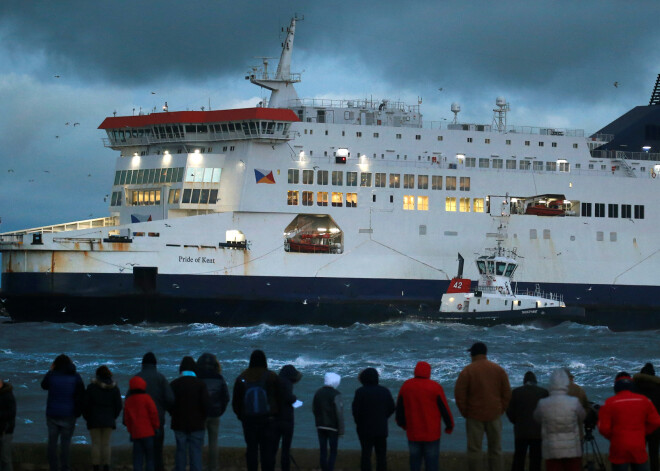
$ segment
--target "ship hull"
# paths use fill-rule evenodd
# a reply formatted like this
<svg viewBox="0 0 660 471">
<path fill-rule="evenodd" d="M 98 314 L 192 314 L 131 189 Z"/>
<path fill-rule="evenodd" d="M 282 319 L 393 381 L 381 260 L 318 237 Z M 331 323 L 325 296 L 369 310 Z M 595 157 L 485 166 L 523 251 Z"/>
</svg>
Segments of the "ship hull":
<svg viewBox="0 0 660 471">
<path fill-rule="evenodd" d="M 69 322 L 95 325 L 149 322 L 170 323 L 211 323 L 223 326 L 240 326 L 260 324 L 317 324 L 333 326 L 347 326 L 357 322 L 371 323 L 410 318 L 444 322 L 451 321 L 482 325 L 517 324 L 541 320 L 547 325 L 567 321 L 606 326 L 613 330 L 637 330 L 660 329 L 660 306 L 654 306 L 652 299 L 660 299 L 660 288 L 644 286 L 597 286 L 582 284 L 547 284 L 548 288 L 563 292 L 569 306 L 550 316 L 539 312 L 530 316 L 514 314 L 498 315 L 488 313 L 461 321 L 439 312 L 442 293 L 446 292 L 449 281 L 428 280 L 238 276 L 158 275 L 145 281 L 144 277 L 131 274 L 88 274 L 4 273 L 2 277 L 1 297 L 12 320 L 20 322 L 32 321 Z M 533 288 L 535 283 L 518 283 L 520 289 Z"/>
</svg>

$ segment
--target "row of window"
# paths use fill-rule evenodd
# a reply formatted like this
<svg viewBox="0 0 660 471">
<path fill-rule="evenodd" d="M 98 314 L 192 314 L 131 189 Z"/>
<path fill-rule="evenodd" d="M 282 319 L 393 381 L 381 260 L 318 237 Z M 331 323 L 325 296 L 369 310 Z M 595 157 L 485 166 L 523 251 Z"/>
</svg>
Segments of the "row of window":
<svg viewBox="0 0 660 471">
<path fill-rule="evenodd" d="M 404 189 L 429 189 L 429 175 L 403 174 L 403 179 L 400 173 L 379 173 L 348 171 L 338 171 L 316 170 L 316 185 L 328 185 L 330 181 L 333 186 L 345 186 L 352 186 L 386 188 L 401 188 L 402 184 Z M 288 184 L 314 184 L 315 176 L 315 171 L 307 169 L 288 169 Z M 470 177 L 464 177 L 446 176 L 445 181 L 445 190 L 456 191 L 458 179 L 459 191 L 470 191 Z M 432 175 L 430 179 L 431 190 L 443 190 L 443 177 L 439 175 Z M 299 177 L 302 171 L 302 179 Z"/>
<path fill-rule="evenodd" d="M 521 170 L 545 171 L 554 172 L 558 171 L 563 172 L 570 172 L 570 163 L 562 161 L 558 162 L 554 161 L 547 161 L 547 162 L 525 159 L 520 160 L 510 159 L 505 160 L 497 158 L 478 158 L 478 164 L 479 168 L 488 168 L 499 169 L 505 168 L 508 170 L 514 170 L 517 168 Z M 477 158 L 473 157 L 465 157 L 465 167 L 475 168 L 477 163 Z"/>
<path fill-rule="evenodd" d="M 115 176 L 114 185 L 135 184 L 173 183 L 182 182 L 184 173 L 184 167 L 180 167 L 176 168 L 158 168 L 146 169 L 124 170 L 116 171 Z"/>
<path fill-rule="evenodd" d="M 582 217 L 601 217 L 618 218 L 620 217 L 626 219 L 644 219 L 644 205 L 617 204 L 593 203 L 581 202 L 581 213 Z M 592 211 L 592 205 L 593 207 L 593 214 Z"/>
<path fill-rule="evenodd" d="M 187 188 L 185 189 L 170 189 L 168 196 L 168 204 L 175 204 L 180 203 L 185 204 L 216 204 L 218 199 L 218 189 L 195 189 Z M 133 190 L 128 193 L 127 205 L 131 206 L 138 206 L 161 205 L 161 189 L 150 189 L 148 190 Z M 123 191 L 116 191 L 112 193 L 111 206 L 122 206 Z"/>
<path fill-rule="evenodd" d="M 200 134 L 215 133 L 228 133 L 239 134 L 239 137 L 257 137 L 262 135 L 287 134 L 291 123 L 267 121 L 249 121 L 247 122 L 232 122 L 213 124 L 172 124 L 156 126 L 152 128 L 118 129 L 114 129 L 109 132 L 115 141 L 126 142 L 126 139 L 134 138 L 153 137 L 159 139 L 182 139 Z"/>
</svg>

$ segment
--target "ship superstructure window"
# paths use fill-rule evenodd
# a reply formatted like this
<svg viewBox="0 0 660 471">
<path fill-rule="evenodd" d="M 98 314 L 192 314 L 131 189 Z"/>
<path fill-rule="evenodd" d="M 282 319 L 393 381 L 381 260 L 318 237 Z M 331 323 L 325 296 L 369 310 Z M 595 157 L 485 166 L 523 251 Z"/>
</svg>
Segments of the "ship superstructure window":
<svg viewBox="0 0 660 471">
<path fill-rule="evenodd" d="M 299 182 L 299 170 L 297 169 L 288 169 L 288 183 L 291 184 L 298 184 Z"/>
<path fill-rule="evenodd" d="M 556 167 L 556 162 L 546 162 L 546 171 L 552 172 L 556 172 L 557 166 Z"/>
<path fill-rule="evenodd" d="M 320 185 L 328 185 L 328 171 L 326 170 L 318 170 L 317 173 L 317 183 Z"/>
<path fill-rule="evenodd" d="M 595 210 L 595 217 L 605 217 L 605 204 L 603 203 L 596 203 L 594 204 Z"/>
<path fill-rule="evenodd" d="M 473 168 L 476 167 L 476 158 L 472 157 L 466 157 L 465 162 L 465 167 Z"/>
<path fill-rule="evenodd" d="M 608 217 L 611 218 L 618 218 L 618 205 L 616 204 L 608 204 Z"/>
<path fill-rule="evenodd" d="M 434 175 L 432 177 L 432 190 L 442 190 L 443 187 L 442 182 L 442 176 Z"/>
<path fill-rule="evenodd" d="M 358 182 L 357 176 L 357 172 L 348 171 L 350 172 L 346 172 L 346 186 L 357 186 L 357 180 Z"/>
<path fill-rule="evenodd" d="M 122 198 L 123 192 L 121 191 L 116 191 L 112 193 L 111 202 L 111 206 L 121 206 L 122 204 Z"/>
<path fill-rule="evenodd" d="M 459 205 L 459 211 L 462 212 L 470 212 L 470 198 L 460 198 Z"/>
<path fill-rule="evenodd" d="M 339 186 L 343 186 L 343 172 L 341 171 L 332 171 L 332 185 Z"/>
<path fill-rule="evenodd" d="M 402 137 L 402 135 L 400 134 L 396 134 L 396 139 L 401 139 Z"/>
<path fill-rule="evenodd" d="M 328 206 L 328 192 L 318 192 L 317 195 L 317 205 L 320 206 Z"/>
<path fill-rule="evenodd" d="M 539 141 L 538 144 L 539 147 L 543 147 L 544 146 L 544 142 L 543 141 Z"/>
<path fill-rule="evenodd" d="M 346 193 L 346 207 L 357 207 L 357 193 Z"/>
<path fill-rule="evenodd" d="M 557 142 L 552 142 L 551 145 L 554 149 L 555 148 L 557 147 Z"/>
<path fill-rule="evenodd" d="M 496 169 L 500 169 L 503 168 L 503 160 L 501 159 L 493 159 L 492 162 L 492 168 Z"/>
<path fill-rule="evenodd" d="M 134 206 L 155 205 L 160 205 L 161 197 L 161 191 L 158 189 L 152 189 L 150 190 L 134 190 L 129 193 L 130 197 L 130 205 Z"/>
<path fill-rule="evenodd" d="M 455 191 L 456 189 L 456 177 L 452 176 L 447 176 L 446 179 L 446 190 L 449 191 Z"/>
<path fill-rule="evenodd" d="M 414 210 L 415 208 L 415 197 L 412 195 L 404 195 L 403 200 L 403 209 L 406 210 Z"/>
<path fill-rule="evenodd" d="M 637 219 L 644 219 L 644 206 L 642 205 L 634 205 L 634 218 Z"/>
<path fill-rule="evenodd" d="M 171 189 L 169 190 L 168 199 L 168 203 L 170 204 L 174 204 L 178 203 L 180 199 L 181 189 Z M 217 190 L 213 190 L 216 192 L 216 199 L 217 197 Z"/>
<path fill-rule="evenodd" d="M 302 183 L 305 184 L 313 184 L 314 182 L 314 170 L 305 169 L 301 172 L 303 173 L 302 178 Z"/>
<path fill-rule="evenodd" d="M 287 205 L 298 205 L 299 193 L 298 191 L 294 190 L 289 190 L 287 193 Z"/>
<path fill-rule="evenodd" d="M 183 190 L 181 201 L 182 204 L 217 204 L 217 190 L 201 189 L 193 189 L 187 188 Z"/>
<path fill-rule="evenodd" d="M 400 186 L 400 174 L 390 174 L 389 179 L 389 187 L 392 188 L 399 188 Z"/>
<path fill-rule="evenodd" d="M 530 146 L 530 141 L 524 141 L 524 145 L 526 146 Z"/>
<path fill-rule="evenodd" d="M 115 177 L 115 185 L 136 184 L 172 183 L 183 182 L 184 167 L 178 167 L 176 168 L 165 168 L 147 169 L 146 178 L 145 177 L 145 169 L 125 170 L 117 171 Z M 140 170 L 142 170 L 142 175 L 140 183 L 137 182 L 140 180 Z"/>
<path fill-rule="evenodd" d="M 632 217 L 632 209 L 631 205 L 627 204 L 622 204 L 621 207 L 621 217 L 627 219 L 633 218 Z"/>
<path fill-rule="evenodd" d="M 363 187 L 371 187 L 372 185 L 372 173 L 368 172 L 362 172 L 360 176 L 360 186 Z"/>
<path fill-rule="evenodd" d="M 506 145 L 511 145 L 511 140 L 509 139 L 508 138 L 505 142 Z"/>
<path fill-rule="evenodd" d="M 533 161 L 533 170 L 538 172 L 543 171 L 544 166 L 542 161 Z"/>
<path fill-rule="evenodd" d="M 447 197 L 446 200 L 446 211 L 455 212 L 456 210 L 456 198 L 454 197 Z"/>
<path fill-rule="evenodd" d="M 522 170 L 529 170 L 531 167 L 530 161 L 528 160 L 521 160 L 519 163 L 519 169 Z"/>
<path fill-rule="evenodd" d="M 568 162 L 564 161 L 559 161 L 559 171 L 562 172 L 569 172 L 570 170 L 570 165 Z"/>
<path fill-rule="evenodd" d="M 508 170 L 512 170 L 516 169 L 516 160 L 507 159 L 506 162 L 506 169 Z"/>
<path fill-rule="evenodd" d="M 386 173 L 376 173 L 375 176 L 375 187 L 383 188 L 386 187 Z"/>
<path fill-rule="evenodd" d="M 418 178 L 418 189 L 428 189 L 428 175 L 419 175 Z"/>
<path fill-rule="evenodd" d="M 423 211 L 428 211 L 428 196 L 418 196 L 417 201 L 417 206 L 418 210 Z"/>
<path fill-rule="evenodd" d="M 479 158 L 479 168 L 489 168 L 489 159 L 487 158 Z"/>
<path fill-rule="evenodd" d="M 312 206 L 313 204 L 313 192 L 311 191 L 303 191 L 302 194 L 302 205 L 305 206 Z"/>
<path fill-rule="evenodd" d="M 410 189 L 414 188 L 414 175 L 412 174 L 404 174 L 404 188 L 406 189 Z"/>
<path fill-rule="evenodd" d="M 221 168 L 200 168 L 190 167 L 186 169 L 186 174 L 185 183 L 218 183 L 220 180 L 221 172 Z"/>
<path fill-rule="evenodd" d="M 471 143 L 473 142 L 473 138 L 472 137 L 468 137 L 467 139 L 467 143 Z"/>
<path fill-rule="evenodd" d="M 460 185 L 460 191 L 470 191 L 470 177 L 460 177 L 459 181 Z"/>
<path fill-rule="evenodd" d="M 592 204 L 590 203 L 582 202 L 581 205 L 581 213 L 583 217 L 591 217 L 592 215 Z"/>
<path fill-rule="evenodd" d="M 484 142 L 485 144 L 489 144 L 491 143 L 491 139 L 489 138 L 485 138 Z"/>
<path fill-rule="evenodd" d="M 339 192 L 332 192 L 332 206 L 335 207 L 339 207 L 343 206 L 343 193 Z"/>
<path fill-rule="evenodd" d="M 443 136 L 437 136 L 437 140 L 439 141 L 443 141 Z"/>
<path fill-rule="evenodd" d="M 483 213 L 484 211 L 484 199 L 482 198 L 475 198 L 473 201 L 473 211 Z"/>
</svg>

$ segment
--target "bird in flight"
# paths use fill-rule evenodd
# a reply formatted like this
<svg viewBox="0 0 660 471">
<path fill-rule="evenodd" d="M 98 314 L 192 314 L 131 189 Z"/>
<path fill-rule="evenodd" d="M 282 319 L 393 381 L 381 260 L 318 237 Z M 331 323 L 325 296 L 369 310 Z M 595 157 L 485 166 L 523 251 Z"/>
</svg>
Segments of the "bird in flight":
<svg viewBox="0 0 660 471">
<path fill-rule="evenodd" d="M 60 78 L 60 75 L 54 75 L 54 78 Z"/>
<path fill-rule="evenodd" d="M 618 88 L 619 86 L 620 85 L 618 81 L 615 81 L 613 84 L 615 88 Z"/>
</svg>

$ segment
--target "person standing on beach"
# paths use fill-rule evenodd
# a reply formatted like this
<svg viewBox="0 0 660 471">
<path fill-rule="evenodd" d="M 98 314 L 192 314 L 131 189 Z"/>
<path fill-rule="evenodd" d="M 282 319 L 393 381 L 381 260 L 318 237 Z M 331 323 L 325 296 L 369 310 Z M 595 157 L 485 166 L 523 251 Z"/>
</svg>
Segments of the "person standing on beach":
<svg viewBox="0 0 660 471">
<path fill-rule="evenodd" d="M 527 371 L 523 379 L 523 386 L 516 388 L 512 391 L 512 397 L 506 412 L 507 416 L 514 427 L 514 453 L 512 471 L 524 471 L 527 452 L 529 447 L 530 471 L 540 471 L 542 462 L 541 439 L 541 424 L 534 420 L 532 416 L 540 399 L 547 398 L 549 394 L 547 390 L 537 385 L 537 379 L 533 371 Z"/>
<path fill-rule="evenodd" d="M 642 394 L 650 399 L 658 412 L 660 412 L 660 379 L 655 374 L 654 366 L 650 363 L 646 363 L 640 372 L 633 376 L 633 382 L 639 393 Z M 649 457 L 650 471 L 660 471 L 659 462 L 660 438 L 660 428 L 646 436 Z"/>
<path fill-rule="evenodd" d="M 598 429 L 601 434 L 610 441 L 608 458 L 611 464 L 612 471 L 649 471 L 648 456 L 646 449 L 645 436 L 660 428 L 660 416 L 652 402 L 644 395 L 633 392 L 634 384 L 629 374 L 625 372 L 621 372 L 616 375 L 614 387 L 615 395 L 607 399 L 599 411 Z"/>
<path fill-rule="evenodd" d="M 248 368 L 241 373 L 235 380 L 232 397 L 232 408 L 235 414 L 242 424 L 246 446 L 246 462 L 248 471 L 257 471 L 261 460 L 261 471 L 273 471 L 275 466 L 277 427 L 276 418 L 279 410 L 280 396 L 280 381 L 276 373 L 268 369 L 265 353 L 261 350 L 254 350 L 251 354 Z"/>
<path fill-rule="evenodd" d="M 431 380 L 431 365 L 424 361 L 419 361 L 416 366 L 414 372 L 414 377 L 405 381 L 399 392 L 396 407 L 396 423 L 405 430 L 408 439 L 410 471 L 419 471 L 424 460 L 425 471 L 437 471 L 439 467 L 439 450 L 442 424 L 444 420 L 446 434 L 451 434 L 454 427 L 454 421 L 441 385 L 435 381 Z"/>
<path fill-rule="evenodd" d="M 159 413 L 154 401 L 146 391 L 147 384 L 140 376 L 134 376 L 129 382 L 129 390 L 125 400 L 123 422 L 126 427 L 133 445 L 133 471 L 142 471 L 144 463 L 147 471 L 154 471 L 155 462 L 154 441 L 157 431 L 160 427 Z"/>
<path fill-rule="evenodd" d="M 532 417 L 541 424 L 542 442 L 542 453 L 546 463 L 546 471 L 580 471 L 582 467 L 582 448 L 580 436 L 581 421 L 585 418 L 586 412 L 577 398 L 568 394 L 569 385 L 570 381 L 564 369 L 555 369 L 551 375 L 549 385 L 549 397 L 540 399 Z"/>
<path fill-rule="evenodd" d="M 469 471 L 480 471 L 482 462 L 481 458 L 483 435 L 486 435 L 488 443 L 488 467 L 490 471 L 501 471 L 503 466 L 501 445 L 502 425 L 501 417 L 507 409 L 511 396 L 511 390 L 507 374 L 504 369 L 495 363 L 487 359 L 487 347 L 482 341 L 473 344 L 469 350 L 471 357 L 471 363 L 462 370 L 455 385 L 455 396 L 456 404 L 461 414 L 466 420 L 467 448 Z"/>
<path fill-rule="evenodd" d="M 13 467 L 12 460 L 12 445 L 13 433 L 15 425 L 16 411 L 16 403 L 13 391 L 13 386 L 8 382 L 0 378 L 0 471 L 12 471 Z"/>
<path fill-rule="evenodd" d="M 224 378 L 221 373 L 221 366 L 216 356 L 210 353 L 204 353 L 197 359 L 197 375 L 206 385 L 209 394 L 210 402 L 210 408 L 205 422 L 205 426 L 208 436 L 208 471 L 218 471 L 218 436 L 219 432 L 220 418 L 225 411 L 230 399 L 227 385 Z"/>
<path fill-rule="evenodd" d="M 341 380 L 341 376 L 335 373 L 329 372 L 324 375 L 324 386 L 317 390 L 313 399 L 313 410 L 319 443 L 320 449 L 320 465 L 321 471 L 333 471 L 336 459 L 338 446 L 338 438 L 344 434 L 343 402 L 341 394 L 337 389 Z"/>
<path fill-rule="evenodd" d="M 202 452 L 206 419 L 211 408 L 210 398 L 205 382 L 196 376 L 196 362 L 191 356 L 185 356 L 181 362 L 179 370 L 181 376 L 172 381 L 171 386 L 176 400 L 170 410 L 171 418 L 171 427 L 175 434 L 176 444 L 175 471 L 185 471 L 188 463 L 191 471 L 202 471 Z"/>
<path fill-rule="evenodd" d="M 109 471 L 110 465 L 111 450 L 110 441 L 112 432 L 116 427 L 116 420 L 122 409 L 122 400 L 119 388 L 113 380 L 111 371 L 103 364 L 96 371 L 95 377 L 86 389 L 82 414 L 86 421 L 92 442 L 91 451 L 91 460 L 94 471 L 99 471 L 102 465 L 104 471 Z"/>
<path fill-rule="evenodd" d="M 156 431 L 153 442 L 154 454 L 154 465 L 155 471 L 165 471 L 163 460 L 164 427 L 165 423 L 165 412 L 174 404 L 174 396 L 170 385 L 166 378 L 157 370 L 157 359 L 153 352 L 148 352 L 143 356 L 142 363 L 142 370 L 136 374 L 146 382 L 146 392 L 153 399 L 158 411 L 159 427 Z"/>
<path fill-rule="evenodd" d="M 289 364 L 282 367 L 278 375 L 280 380 L 280 405 L 277 423 L 278 434 L 276 444 L 279 444 L 281 437 L 281 471 L 290 471 L 290 451 L 294 429 L 294 406 L 299 406 L 303 404 L 298 401 L 296 396 L 293 392 L 293 386 L 301 380 L 302 374 L 292 365 Z"/>
<path fill-rule="evenodd" d="M 367 368 L 359 374 L 358 378 L 362 386 L 356 390 L 352 405 L 352 412 L 361 446 L 361 471 L 371 471 L 371 460 L 372 450 L 375 450 L 377 471 L 386 471 L 386 460 L 388 429 L 388 419 L 394 412 L 396 407 L 390 390 L 379 384 L 379 378 L 378 371 L 374 368 Z"/>
<path fill-rule="evenodd" d="M 70 446 L 75 427 L 77 417 L 81 416 L 85 390 L 84 382 L 77 372 L 74 364 L 66 354 L 60 354 L 54 361 L 41 383 L 41 388 L 48 391 L 46 412 L 48 431 L 48 446 L 47 451 L 50 471 L 70 471 Z M 60 444 L 60 452 L 59 461 L 57 450 L 58 440 Z"/>
</svg>

